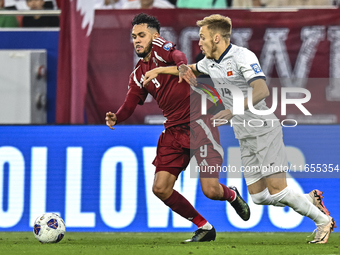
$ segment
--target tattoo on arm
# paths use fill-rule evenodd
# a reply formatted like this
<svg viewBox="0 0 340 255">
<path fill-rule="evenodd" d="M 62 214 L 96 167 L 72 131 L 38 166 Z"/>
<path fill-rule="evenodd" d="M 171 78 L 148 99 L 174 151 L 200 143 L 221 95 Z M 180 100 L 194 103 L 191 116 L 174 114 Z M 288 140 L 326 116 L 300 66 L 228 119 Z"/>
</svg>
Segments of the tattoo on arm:
<svg viewBox="0 0 340 255">
<path fill-rule="evenodd" d="M 184 76 L 190 68 L 186 65 L 181 65 L 178 67 L 179 75 Z"/>
</svg>

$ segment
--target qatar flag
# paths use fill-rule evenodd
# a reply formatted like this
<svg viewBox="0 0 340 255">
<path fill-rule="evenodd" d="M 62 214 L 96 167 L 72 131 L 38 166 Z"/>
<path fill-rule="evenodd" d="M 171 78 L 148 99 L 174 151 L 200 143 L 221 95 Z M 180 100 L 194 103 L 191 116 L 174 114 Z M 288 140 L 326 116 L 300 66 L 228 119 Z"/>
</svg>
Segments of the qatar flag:
<svg viewBox="0 0 340 255">
<path fill-rule="evenodd" d="M 94 12 L 95 0 L 65 0 L 59 2 L 59 7 L 61 8 L 60 23 L 59 46 L 58 64 L 57 87 L 56 123 L 61 124 L 71 123 L 74 124 L 80 124 L 84 123 L 84 105 L 86 93 L 87 73 L 87 63 L 89 44 L 89 37 L 91 33 L 94 21 Z"/>
</svg>

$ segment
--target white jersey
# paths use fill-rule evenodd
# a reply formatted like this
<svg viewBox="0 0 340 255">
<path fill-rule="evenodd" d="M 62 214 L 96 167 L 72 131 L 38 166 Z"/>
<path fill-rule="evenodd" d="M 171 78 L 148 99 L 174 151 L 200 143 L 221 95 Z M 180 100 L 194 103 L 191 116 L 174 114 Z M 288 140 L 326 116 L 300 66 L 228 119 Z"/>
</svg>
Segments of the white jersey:
<svg viewBox="0 0 340 255">
<path fill-rule="evenodd" d="M 226 109 L 231 109 L 233 106 L 233 99 L 231 91 L 226 88 L 217 88 L 222 84 L 226 84 L 236 86 L 242 91 L 244 98 L 248 97 L 248 89 L 251 82 L 257 79 L 267 79 L 262 71 L 258 60 L 255 54 L 249 50 L 245 48 L 230 44 L 228 47 L 218 60 L 204 58 L 196 64 L 196 70 L 209 75 L 213 81 L 216 89 L 219 94 Z M 233 127 L 236 139 L 241 139 L 258 136 L 269 132 L 280 125 L 280 124 L 275 114 L 263 115 L 257 115 L 253 113 L 248 109 L 244 113 L 244 115 L 235 115 L 230 121 Z M 254 108 L 258 110 L 269 110 L 263 98 Z"/>
</svg>

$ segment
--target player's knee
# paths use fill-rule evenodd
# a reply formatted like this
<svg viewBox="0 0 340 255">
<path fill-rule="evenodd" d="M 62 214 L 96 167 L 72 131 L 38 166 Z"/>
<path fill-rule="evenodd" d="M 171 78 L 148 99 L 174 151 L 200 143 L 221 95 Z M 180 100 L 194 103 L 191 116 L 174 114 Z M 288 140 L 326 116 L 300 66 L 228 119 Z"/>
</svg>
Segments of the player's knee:
<svg viewBox="0 0 340 255">
<path fill-rule="evenodd" d="M 162 200 L 166 199 L 167 198 L 169 193 L 172 190 L 170 190 L 166 187 L 158 185 L 153 185 L 153 186 L 152 190 L 155 195 Z"/>
<path fill-rule="evenodd" d="M 158 197 L 162 195 L 164 192 L 164 188 L 156 185 L 153 185 L 152 190 L 154 194 Z"/>
<path fill-rule="evenodd" d="M 214 187 L 210 186 L 212 187 L 204 188 L 202 190 L 203 192 L 206 197 L 213 200 L 219 200 L 220 198 L 220 191 L 218 187 Z"/>
</svg>

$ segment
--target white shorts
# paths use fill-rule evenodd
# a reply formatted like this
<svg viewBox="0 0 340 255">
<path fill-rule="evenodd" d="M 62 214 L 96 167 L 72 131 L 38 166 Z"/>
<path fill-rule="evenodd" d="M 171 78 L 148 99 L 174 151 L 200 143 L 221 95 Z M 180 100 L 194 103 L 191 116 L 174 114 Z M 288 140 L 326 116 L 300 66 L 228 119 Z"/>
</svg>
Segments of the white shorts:
<svg viewBox="0 0 340 255">
<path fill-rule="evenodd" d="M 282 137 L 282 127 L 280 126 L 273 130 L 263 135 L 251 138 L 239 139 L 240 148 L 241 152 L 241 157 L 244 173 L 244 177 L 248 186 L 260 180 L 261 178 L 266 177 L 275 173 L 282 172 L 288 169 L 288 163 L 285 148 Z"/>
</svg>

